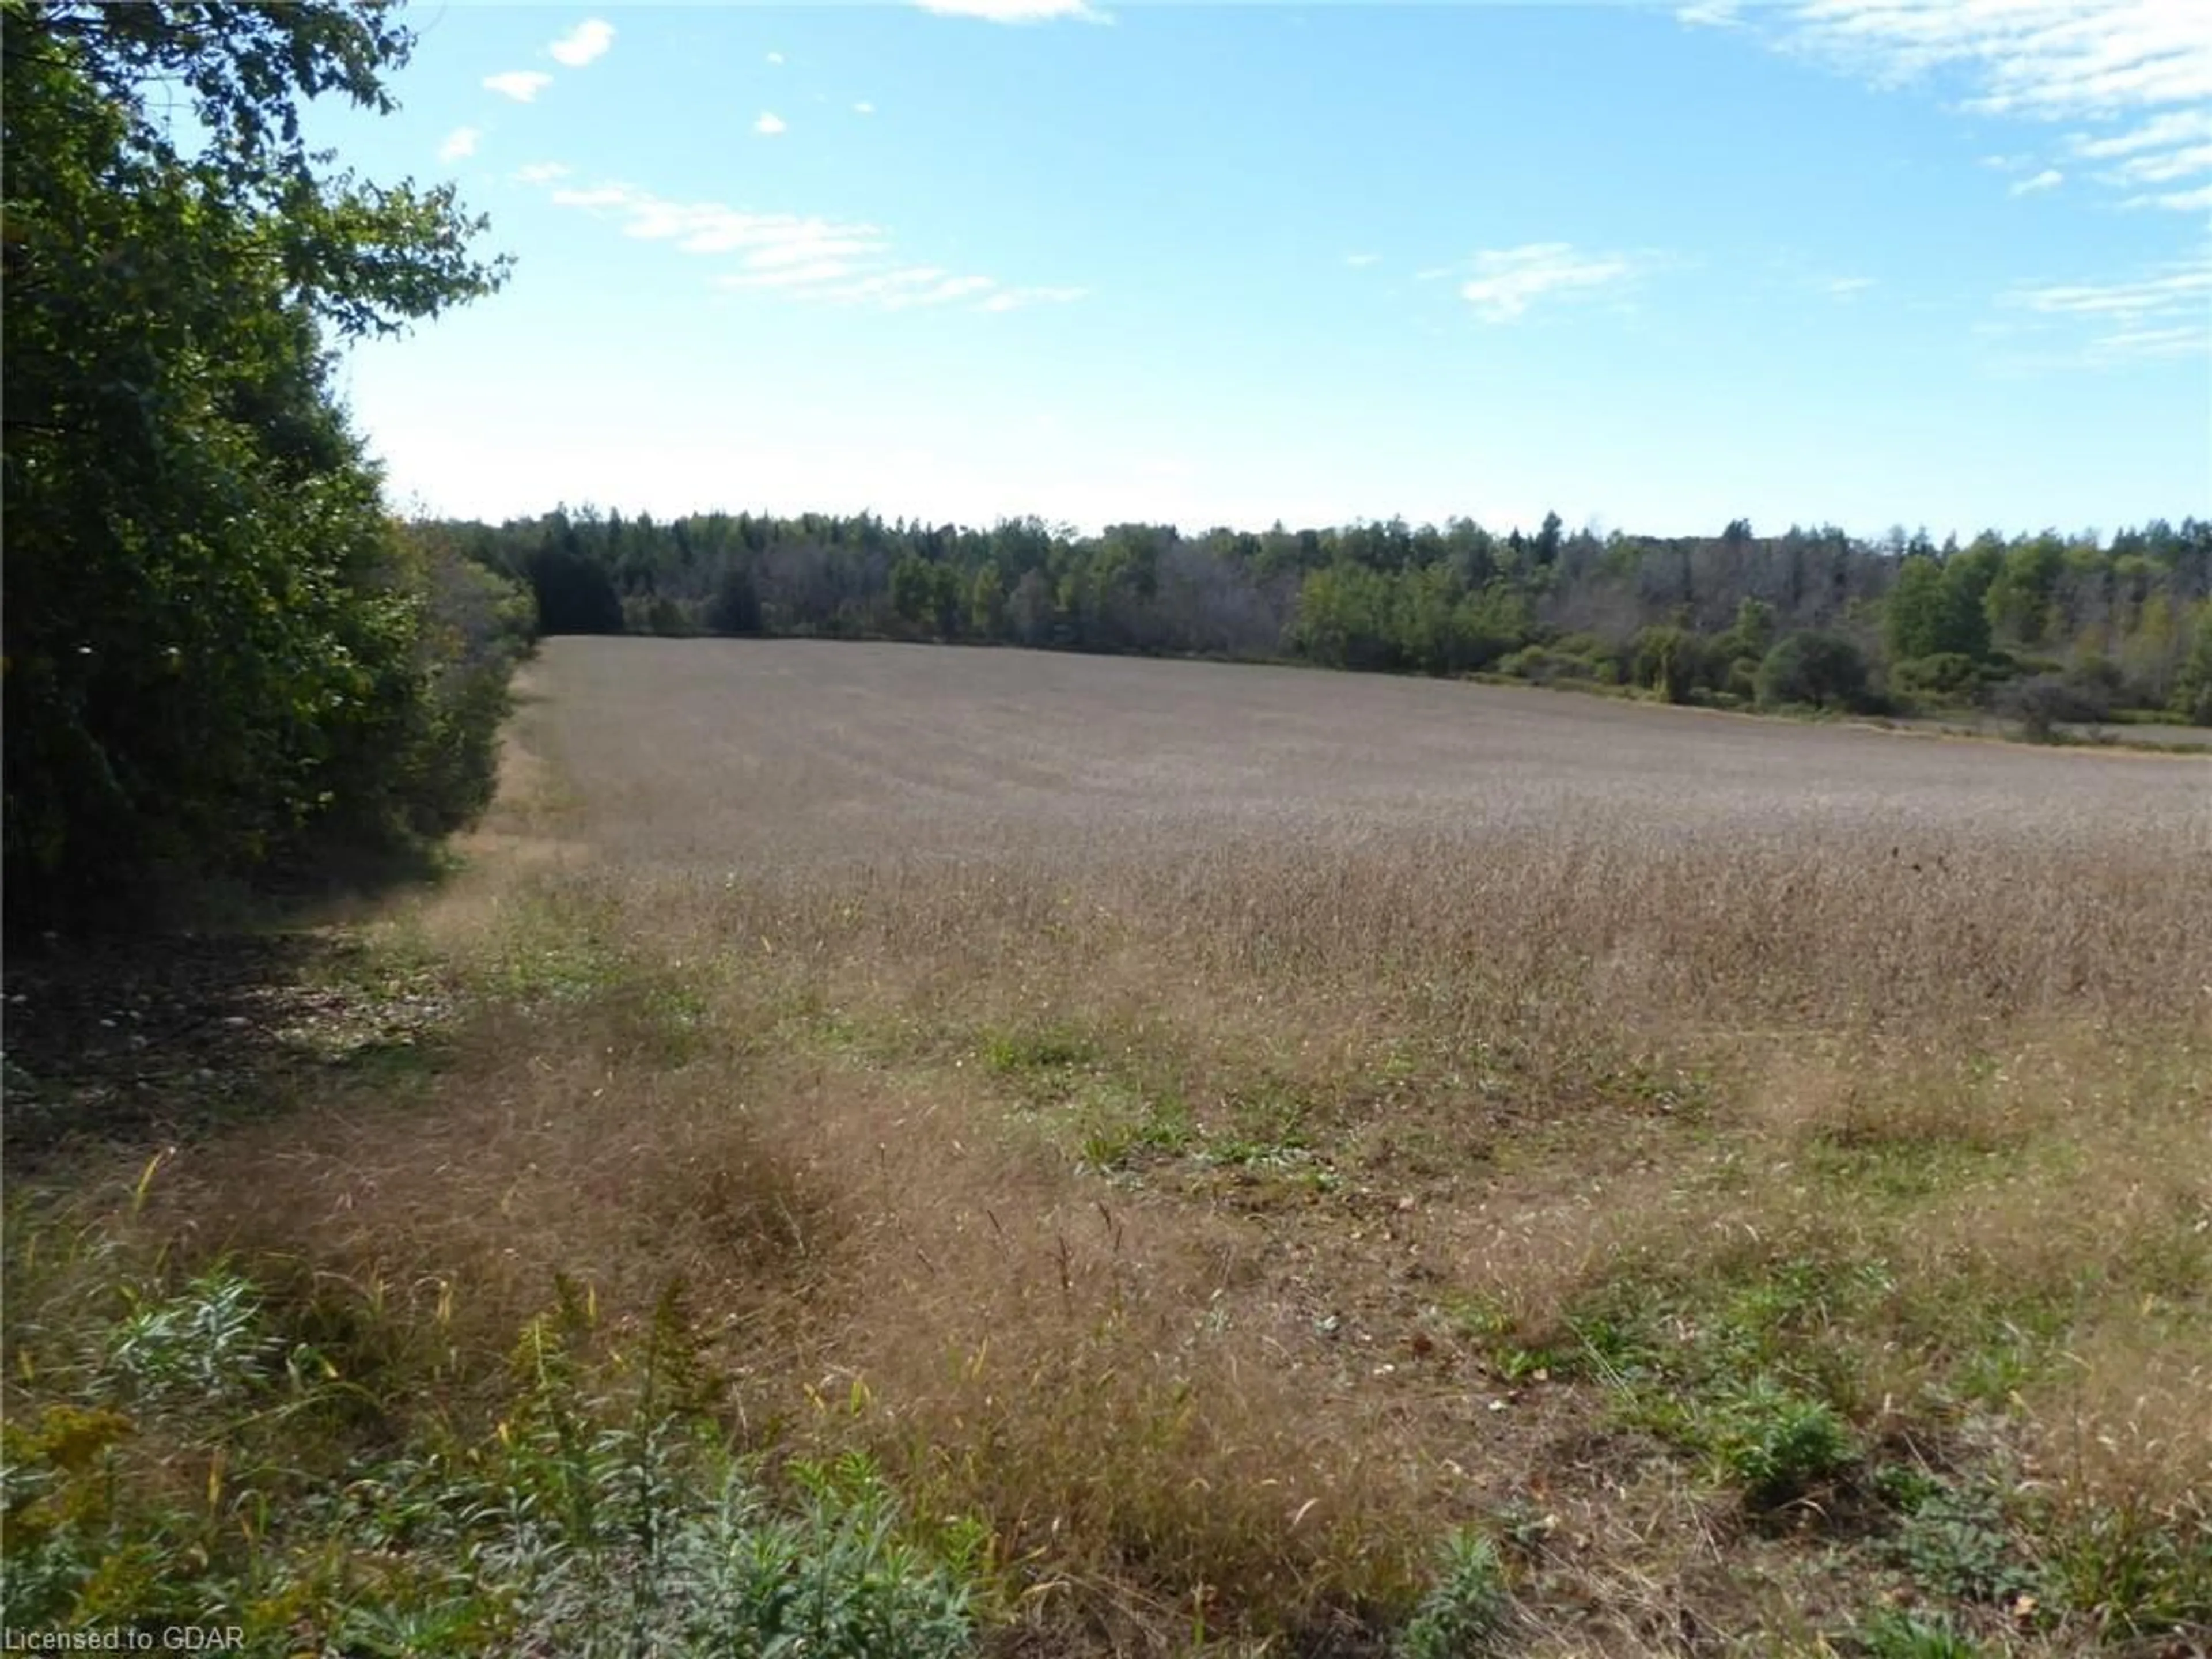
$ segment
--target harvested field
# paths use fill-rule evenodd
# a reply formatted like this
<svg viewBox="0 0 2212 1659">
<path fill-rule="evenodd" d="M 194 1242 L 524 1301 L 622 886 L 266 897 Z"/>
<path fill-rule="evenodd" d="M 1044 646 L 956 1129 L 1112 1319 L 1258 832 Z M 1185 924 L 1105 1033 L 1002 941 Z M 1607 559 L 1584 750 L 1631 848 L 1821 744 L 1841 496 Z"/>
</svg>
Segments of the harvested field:
<svg viewBox="0 0 2212 1659">
<path fill-rule="evenodd" d="M 1301 670 L 1000 651 L 816 643 L 573 640 L 551 642 L 538 684 L 559 706 L 553 732 L 607 856 L 659 865 L 773 859 L 779 866 L 921 855 L 974 859 L 1038 854 L 1082 864 L 1203 854 L 1210 839 L 1286 836 L 1331 851 L 1388 835 L 1480 837 L 1625 816 L 1655 833 L 1710 838 L 1865 836 L 1869 845 L 1931 835 L 2087 844 L 2145 836 L 2212 847 L 2212 775 L 2202 761 L 2000 750 L 1843 726 L 1819 726 L 1489 687 Z"/>
<path fill-rule="evenodd" d="M 775 1458 L 866 1452 L 917 1517 L 963 1540 L 994 1653 L 1613 1655 L 2185 1654 L 2212 1603 L 2212 764 L 1760 721 L 1527 691 L 1285 670 L 890 646 L 556 639 L 532 671 L 501 800 L 463 878 L 368 927 L 355 994 L 462 1012 L 403 1069 L 334 1060 L 290 1109 L 222 1128 L 169 1157 L 149 1193 L 128 1152 L 105 1177 L 116 1234 L 167 1264 L 264 1263 L 328 1324 L 334 1285 L 359 1290 L 390 1434 L 507 1423 L 506 1354 L 562 1271 L 588 1290 L 617 1356 L 678 1274 L 738 1442 Z"/>
<path fill-rule="evenodd" d="M 2154 1629 L 2203 1583 L 2147 1613 L 2016 1616 L 1989 1587 L 1898 1569 L 1880 1487 L 1909 1468 L 2046 1540 L 2098 1514 L 2162 1515 L 2172 1543 L 2203 1548 L 2212 1441 L 2188 1401 L 2211 1375 L 2212 1155 L 2212 769 L 2200 761 L 2047 752 L 1467 686 L 1283 670 L 885 646 L 563 641 L 547 651 L 526 732 L 574 791 L 564 829 L 586 847 L 568 877 L 615 933 L 734 991 L 764 1065 L 829 1042 L 835 1066 L 800 1138 L 854 1218 L 840 1354 L 881 1407 L 865 1437 L 914 1484 L 1061 1564 L 1077 1613 L 1058 1639 L 1142 1646 L 1203 1585 L 1224 1626 L 1334 1650 L 1454 1523 L 1515 1539 L 1525 1651 L 1642 1653 L 1724 1642 L 1818 1644 L 1890 1606 L 2057 1652 L 2098 1630 Z M 1747 1500 L 1730 1422 L 1835 1412 L 1838 1458 Z M 947 1349 L 1004 1366 L 997 1388 L 943 1375 Z"/>
</svg>

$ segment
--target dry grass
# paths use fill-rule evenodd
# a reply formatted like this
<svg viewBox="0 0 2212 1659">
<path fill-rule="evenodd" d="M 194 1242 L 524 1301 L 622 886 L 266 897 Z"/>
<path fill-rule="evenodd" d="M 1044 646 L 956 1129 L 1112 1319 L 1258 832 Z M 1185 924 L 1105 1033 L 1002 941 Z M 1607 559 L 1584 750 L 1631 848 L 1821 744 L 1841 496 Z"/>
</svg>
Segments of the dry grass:
<svg viewBox="0 0 2212 1659">
<path fill-rule="evenodd" d="M 926 1512 L 980 1516 L 1003 1572 L 1008 1651 L 1170 1651 L 1215 1637 L 1311 1653 L 1364 1651 L 1415 1597 L 1433 1540 L 1470 1522 L 1504 1538 L 1528 1652 L 1818 1651 L 1903 1583 L 1881 1551 L 1875 1472 L 1904 1462 L 1992 1492 L 2078 1589 L 2055 1623 L 1966 1609 L 2021 1653 L 2060 1653 L 2116 1632 L 2115 1535 L 2208 1547 L 2212 1296 L 2212 774 L 2203 763 L 2053 753 L 1731 720 L 1528 693 L 1275 671 L 888 647 L 572 641 L 550 646 L 516 738 L 519 769 L 469 878 L 381 927 L 380 949 L 447 959 L 484 1005 L 424 1089 L 394 1099 L 342 1093 L 180 1153 L 137 1226 L 199 1257 L 236 1248 L 399 1310 L 392 1377 L 456 1413 L 562 1267 L 631 1313 L 680 1273 L 714 1323 L 742 1431 L 787 1450 L 866 1444 Z M 1856 1458 L 1777 1517 L 1751 1514 L 1698 1451 L 1740 1389 L 1763 1376 L 1832 1405 L 1856 1435 Z"/>
</svg>

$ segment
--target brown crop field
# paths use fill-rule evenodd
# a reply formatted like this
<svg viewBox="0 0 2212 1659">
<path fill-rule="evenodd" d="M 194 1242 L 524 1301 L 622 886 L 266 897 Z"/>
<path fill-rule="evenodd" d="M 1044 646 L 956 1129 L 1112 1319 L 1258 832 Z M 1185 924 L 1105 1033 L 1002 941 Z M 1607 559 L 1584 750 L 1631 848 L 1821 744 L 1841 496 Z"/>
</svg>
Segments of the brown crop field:
<svg viewBox="0 0 2212 1659">
<path fill-rule="evenodd" d="M 457 878 L 356 928 L 379 986 L 434 984 L 453 1013 L 431 1062 L 319 1091 L 312 1108 L 224 1126 L 132 1190 L 143 1159 L 117 1158 L 111 1191 L 143 1248 L 270 1263 L 373 1301 L 391 1419 L 465 1426 L 499 1415 L 504 1353 L 564 1272 L 619 1351 L 680 1275 L 729 1432 L 769 1460 L 865 1452 L 921 1527 L 961 1529 L 992 1653 L 2185 1655 L 2212 1617 L 2212 763 L 1756 720 L 1528 690 L 1267 668 L 874 644 L 556 639 L 531 670 L 499 805 Z"/>
</svg>

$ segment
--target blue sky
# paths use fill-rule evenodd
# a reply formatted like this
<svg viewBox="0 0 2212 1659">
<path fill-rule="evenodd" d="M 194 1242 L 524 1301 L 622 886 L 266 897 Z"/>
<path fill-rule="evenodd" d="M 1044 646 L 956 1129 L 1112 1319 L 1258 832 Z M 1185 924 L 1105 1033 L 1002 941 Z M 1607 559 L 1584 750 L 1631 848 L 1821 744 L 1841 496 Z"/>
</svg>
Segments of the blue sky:
<svg viewBox="0 0 2212 1659">
<path fill-rule="evenodd" d="M 388 118 L 318 112 L 311 132 L 372 179 L 453 179 L 518 268 L 506 292 L 348 359 L 340 383 L 403 505 L 493 519 L 588 501 L 630 512 L 859 510 L 974 523 L 1030 512 L 1088 528 L 1127 519 L 1249 526 L 1468 514 L 1500 531 L 1556 509 L 1571 523 L 1670 534 L 1832 521 L 1854 532 L 2100 527 L 2212 510 L 2212 14 L 2205 0 L 1799 0 L 1766 5 L 1081 5 L 1074 0 L 936 0 L 934 5 L 412 7 L 419 43 Z"/>
</svg>

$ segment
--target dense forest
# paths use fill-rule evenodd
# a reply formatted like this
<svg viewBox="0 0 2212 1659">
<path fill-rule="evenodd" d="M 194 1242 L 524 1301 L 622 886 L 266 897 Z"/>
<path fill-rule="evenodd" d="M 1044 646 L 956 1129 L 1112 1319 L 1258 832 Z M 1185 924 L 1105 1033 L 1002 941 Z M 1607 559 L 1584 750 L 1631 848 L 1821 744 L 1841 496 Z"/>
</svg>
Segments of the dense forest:
<svg viewBox="0 0 2212 1659">
<path fill-rule="evenodd" d="M 375 185 L 304 148 L 296 103 L 320 94 L 388 109 L 383 79 L 412 46 L 381 6 L 4 3 L 4 391 L 5 861 L 10 927 L 105 917 L 143 921 L 149 899 L 214 876 L 311 865 L 338 848 L 397 849 L 436 838 L 487 801 L 509 665 L 528 641 L 528 602 L 517 590 L 407 530 L 386 507 L 380 475 L 331 392 L 331 355 L 348 340 L 390 332 L 490 290 L 503 273 L 468 252 L 483 223 L 462 215 L 449 188 Z"/>
<path fill-rule="evenodd" d="M 2046 735 L 2058 722 L 2156 716 L 2212 726 L 2212 521 L 2153 522 L 2110 537 L 1985 533 L 1965 547 L 1897 530 L 1871 544 L 1829 527 L 1762 537 L 1741 520 L 1708 538 L 1568 532 L 1554 514 L 1534 533 L 1495 534 L 1464 519 L 1414 528 L 1398 520 L 1328 529 L 1181 535 L 1175 527 L 1125 523 L 1089 538 L 1028 518 L 981 530 L 854 517 L 706 514 L 669 520 L 566 509 L 499 526 L 451 522 L 418 527 L 421 535 L 532 590 L 541 632 L 757 635 L 961 641 L 1080 650 L 1295 659 L 1337 667 L 1640 688 L 1671 701 L 1724 707 L 1790 705 L 1898 713 L 1990 708 Z"/>
</svg>

